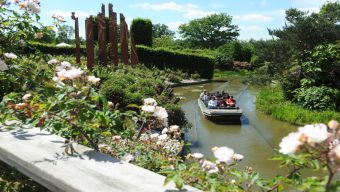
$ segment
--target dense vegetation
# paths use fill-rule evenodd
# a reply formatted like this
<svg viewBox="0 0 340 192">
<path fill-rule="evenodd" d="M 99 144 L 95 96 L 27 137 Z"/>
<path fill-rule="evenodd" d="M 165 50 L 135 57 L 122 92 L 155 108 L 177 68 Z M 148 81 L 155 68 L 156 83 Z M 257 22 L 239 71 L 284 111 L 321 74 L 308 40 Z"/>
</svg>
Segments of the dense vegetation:
<svg viewBox="0 0 340 192">
<path fill-rule="evenodd" d="M 151 20 L 147 19 L 137 18 L 133 20 L 131 26 L 131 32 L 134 36 L 135 43 L 138 45 L 152 46 L 153 28 L 153 26 Z"/>
</svg>

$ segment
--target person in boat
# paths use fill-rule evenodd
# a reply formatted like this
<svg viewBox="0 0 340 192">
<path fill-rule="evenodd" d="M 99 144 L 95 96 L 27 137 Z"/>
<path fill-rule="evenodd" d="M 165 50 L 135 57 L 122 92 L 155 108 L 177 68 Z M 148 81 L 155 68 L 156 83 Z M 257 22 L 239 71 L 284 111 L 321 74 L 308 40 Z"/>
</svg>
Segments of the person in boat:
<svg viewBox="0 0 340 192">
<path fill-rule="evenodd" d="M 209 92 L 208 94 L 207 90 L 205 90 L 200 94 L 200 99 L 205 103 L 203 104 L 207 105 L 209 100 Z"/>
<path fill-rule="evenodd" d="M 220 98 L 222 99 L 218 99 L 218 108 L 225 108 L 226 107 L 226 103 L 224 98 Z"/>
<path fill-rule="evenodd" d="M 236 107 L 236 102 L 233 97 L 234 96 L 230 96 L 227 100 L 226 104 L 228 105 L 226 106 L 232 107 Z"/>
<path fill-rule="evenodd" d="M 216 97 L 220 98 L 222 96 L 218 90 L 216 93 Z"/>
<path fill-rule="evenodd" d="M 211 97 L 211 98 L 208 103 L 208 108 L 211 109 L 216 109 L 217 107 L 217 101 L 215 97 Z"/>
</svg>

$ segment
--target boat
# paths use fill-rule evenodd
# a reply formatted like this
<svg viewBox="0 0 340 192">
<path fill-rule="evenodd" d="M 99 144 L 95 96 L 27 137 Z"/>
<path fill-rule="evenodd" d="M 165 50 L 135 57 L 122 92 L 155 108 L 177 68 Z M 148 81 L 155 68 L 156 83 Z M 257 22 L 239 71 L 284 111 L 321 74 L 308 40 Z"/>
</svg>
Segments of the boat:
<svg viewBox="0 0 340 192">
<path fill-rule="evenodd" d="M 228 122 L 231 121 L 240 121 L 240 117 L 242 116 L 242 109 L 236 106 L 236 107 L 219 108 L 215 109 L 209 109 L 199 97 L 198 102 L 198 104 L 201 110 L 203 115 L 208 119 L 212 120 L 216 120 Z"/>
</svg>

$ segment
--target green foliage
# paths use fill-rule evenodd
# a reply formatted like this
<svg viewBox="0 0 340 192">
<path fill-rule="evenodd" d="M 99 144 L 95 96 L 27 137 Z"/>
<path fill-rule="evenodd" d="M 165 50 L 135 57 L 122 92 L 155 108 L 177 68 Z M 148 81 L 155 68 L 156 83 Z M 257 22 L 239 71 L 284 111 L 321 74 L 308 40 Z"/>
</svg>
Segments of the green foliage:
<svg viewBox="0 0 340 192">
<path fill-rule="evenodd" d="M 143 45 L 151 47 L 152 45 L 153 30 L 153 26 L 151 20 L 147 19 L 137 18 L 133 20 L 131 26 L 131 33 L 133 33 L 136 45 Z"/>
<path fill-rule="evenodd" d="M 253 48 L 254 48 L 254 56 L 257 56 L 261 66 L 265 63 L 268 63 L 268 72 L 270 76 L 280 75 L 287 69 L 291 66 L 292 62 L 292 56 L 293 54 L 289 44 L 286 42 L 279 40 L 252 40 L 248 43 L 251 43 Z"/>
<path fill-rule="evenodd" d="M 174 42 L 173 37 L 169 36 L 160 36 L 162 37 L 154 38 L 153 41 L 153 47 L 157 48 L 158 47 L 171 47 L 175 46 L 175 40 Z"/>
<path fill-rule="evenodd" d="M 71 43 L 71 39 L 74 39 L 74 35 L 75 31 L 73 27 L 71 26 L 65 25 L 61 25 L 59 26 L 58 27 L 56 42 L 57 43 Z"/>
<path fill-rule="evenodd" d="M 281 80 L 281 87 L 283 92 L 284 98 L 288 100 L 294 100 L 295 90 L 301 86 L 300 82 L 301 78 L 301 69 L 299 66 L 295 66 L 288 70 L 287 72 Z"/>
<path fill-rule="evenodd" d="M 340 28 L 338 24 L 339 18 L 337 14 L 339 11 L 340 6 L 340 2 L 338 1 L 333 3 L 329 2 L 324 5 L 320 13 L 314 13 L 308 14 L 308 12 L 301 11 L 297 9 L 288 9 L 286 12 L 286 16 L 287 24 L 282 29 L 276 30 L 270 30 L 270 34 L 274 35 L 280 39 L 289 43 L 290 46 L 296 51 L 298 55 L 303 55 L 304 51 L 312 49 L 320 44 L 333 43 L 340 39 Z"/>
<path fill-rule="evenodd" d="M 167 49 L 161 48 L 153 49 L 148 47 L 142 46 L 137 46 L 139 60 L 147 66 L 149 67 L 154 66 L 158 68 L 163 69 L 167 68 L 177 70 L 181 70 L 189 74 L 198 73 L 202 78 L 206 78 L 210 79 L 213 77 L 214 63 L 213 58 L 211 57 L 198 55 L 198 54 L 189 53 L 174 51 Z"/>
<path fill-rule="evenodd" d="M 165 36 L 165 37 L 169 37 L 169 38 L 173 39 L 175 35 L 175 32 L 170 30 L 168 26 L 164 24 L 154 24 L 152 27 L 152 35 L 154 39 L 159 38 L 161 38 Z"/>
<path fill-rule="evenodd" d="M 31 179 L 25 176 L 12 167 L 0 161 L 0 191 L 7 192 L 23 192 L 27 191 L 32 192 L 40 192 L 44 191 L 47 192 L 48 190 L 37 183 L 35 182 Z"/>
<path fill-rule="evenodd" d="M 31 54 L 36 52 L 36 50 L 37 50 L 45 54 L 56 55 L 67 55 L 71 56 L 75 55 L 75 46 L 67 47 L 58 47 L 54 44 L 50 44 L 34 42 L 28 42 L 24 49 L 23 50 L 24 54 Z M 80 50 L 81 54 L 85 56 L 86 54 L 86 48 L 83 46 L 81 46 Z"/>
<path fill-rule="evenodd" d="M 297 89 L 296 92 L 295 98 L 297 102 L 298 103 L 304 107 L 304 108 L 314 110 L 326 110 L 324 109 L 335 110 L 336 108 L 336 100 L 337 102 L 339 98 L 340 99 L 338 90 L 323 86 L 319 87 L 313 86 L 311 87 L 302 87 Z"/>
<path fill-rule="evenodd" d="M 226 54 L 217 54 L 217 56 L 215 58 L 215 68 L 221 70 L 232 70 L 233 66 L 234 60 L 233 58 Z"/>
<path fill-rule="evenodd" d="M 19 48 L 24 46 L 24 42 L 31 39 L 30 35 L 36 33 L 41 25 L 38 21 L 40 20 L 40 16 L 38 14 L 34 14 L 27 11 L 21 12 L 13 10 L 10 6 L 10 2 L 6 0 L 7 1 L 0 1 L 0 51 L 7 52 L 15 52 Z"/>
<path fill-rule="evenodd" d="M 256 107 L 267 114 L 269 114 L 276 118 L 290 123 L 299 125 L 316 123 L 319 122 L 327 123 L 331 119 L 340 119 L 340 113 L 333 111 L 328 110 L 318 111 L 306 109 L 299 105 L 295 104 L 290 101 L 285 100 L 282 91 L 278 88 L 269 87 L 260 91 L 256 99 Z"/>
<path fill-rule="evenodd" d="M 239 34 L 238 32 L 239 30 L 237 25 L 232 25 L 232 17 L 224 13 L 218 14 L 212 14 L 203 18 L 191 20 L 189 23 L 181 25 L 179 28 L 179 32 L 186 41 L 193 47 L 204 48 L 208 48 L 213 49 L 230 42 L 236 38 Z"/>
</svg>

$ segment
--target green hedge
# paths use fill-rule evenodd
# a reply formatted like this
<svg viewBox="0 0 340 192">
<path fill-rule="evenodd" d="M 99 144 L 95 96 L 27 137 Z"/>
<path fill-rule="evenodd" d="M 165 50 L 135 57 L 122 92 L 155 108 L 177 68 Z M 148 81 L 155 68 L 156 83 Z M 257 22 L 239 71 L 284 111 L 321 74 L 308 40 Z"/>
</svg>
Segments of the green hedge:
<svg viewBox="0 0 340 192">
<path fill-rule="evenodd" d="M 47 54 L 56 55 L 75 55 L 75 46 L 67 47 L 57 47 L 57 46 L 53 44 L 49 44 L 36 42 L 28 42 L 26 47 L 24 49 L 24 53 L 27 54 L 35 53 L 36 51 L 37 50 Z M 86 55 L 86 48 L 85 46 L 81 46 L 81 55 Z"/>
<path fill-rule="evenodd" d="M 214 60 L 212 57 L 199 55 L 197 54 L 189 53 L 174 51 L 162 48 L 158 48 L 154 49 L 149 47 L 138 45 L 137 48 L 138 55 L 140 62 L 145 64 L 146 66 L 151 67 L 155 66 L 156 67 L 162 69 L 168 68 L 173 69 L 179 69 L 190 74 L 197 73 L 203 78 L 211 79 L 213 77 L 214 69 Z"/>
<path fill-rule="evenodd" d="M 152 23 L 150 19 L 136 18 L 134 19 L 133 20 L 131 26 L 131 31 L 134 35 L 134 39 L 137 46 L 138 45 L 152 46 L 152 40 L 153 42 L 152 35 Z"/>
</svg>

